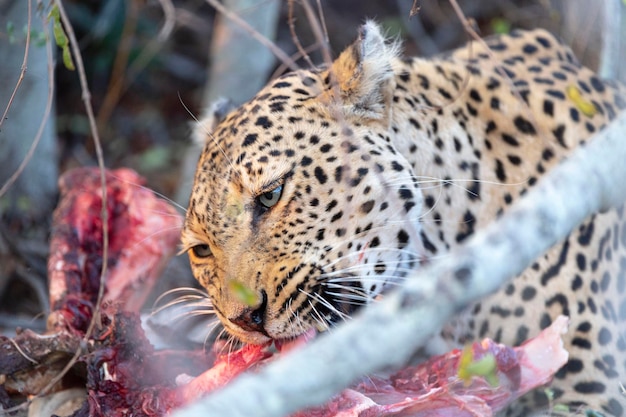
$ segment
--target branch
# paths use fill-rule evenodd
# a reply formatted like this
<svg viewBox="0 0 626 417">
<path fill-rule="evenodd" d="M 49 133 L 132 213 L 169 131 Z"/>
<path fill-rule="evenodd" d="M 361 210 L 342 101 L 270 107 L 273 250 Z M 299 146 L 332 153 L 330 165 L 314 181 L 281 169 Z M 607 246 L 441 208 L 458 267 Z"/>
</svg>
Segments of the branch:
<svg viewBox="0 0 626 417">
<path fill-rule="evenodd" d="M 206 109 L 219 100 L 225 98 L 238 105 L 248 100 L 265 85 L 275 63 L 275 56 L 283 52 L 272 42 L 276 38 L 277 24 L 280 14 L 281 1 L 276 0 L 225 0 L 221 2 L 214 0 L 205 0 L 221 13 L 216 16 L 209 54 L 210 62 L 207 80 L 201 106 Z M 184 205 L 188 203 L 195 174 L 195 168 L 202 148 L 197 144 L 188 148 L 182 166 L 181 175 L 175 200 Z M 288 67 L 294 68 L 295 62 L 289 57 Z M 197 117 L 191 112 L 192 119 Z"/>
<path fill-rule="evenodd" d="M 570 231 L 592 213 L 621 205 L 626 199 L 626 188 L 623 183 L 626 173 L 624 137 L 626 130 L 626 112 L 616 120 L 587 146 L 577 149 L 568 160 L 550 173 L 503 217 L 469 239 L 466 244 L 408 279 L 399 291 L 388 295 L 384 300 L 365 309 L 363 314 L 303 348 L 293 352 L 253 374 L 243 375 L 215 394 L 174 413 L 173 417 L 250 416 L 265 417 L 286 415 L 300 409 L 322 403 L 361 376 L 385 368 L 402 366 L 416 349 L 424 344 L 454 313 L 496 290 L 511 277 L 520 273 L 536 258 L 558 241 L 566 237 Z"/>
<path fill-rule="evenodd" d="M 0 119 L 0 129 L 2 125 L 7 118 L 7 115 L 10 109 L 18 91 L 24 79 L 27 69 L 28 61 L 28 57 L 30 45 L 32 5 L 31 4 L 31 0 L 28 0 L 27 6 L 28 10 L 27 12 L 26 37 L 23 60 L 21 68 L 19 77 L 7 104 L 3 114 Z"/>
<path fill-rule="evenodd" d="M 247 32 L 256 40 L 264 46 L 276 56 L 279 60 L 287 65 L 292 71 L 296 71 L 299 68 L 295 62 L 285 53 L 271 41 L 264 36 L 251 25 L 236 14 L 224 7 L 221 3 L 216 0 L 207 0 L 205 1 L 228 19 L 234 22 L 238 26 Z"/>
<path fill-rule="evenodd" d="M 134 1 L 127 2 L 127 6 L 129 10 L 118 49 L 111 76 L 111 81 L 97 117 L 97 126 L 103 127 L 109 119 L 120 99 L 127 91 L 141 73 L 156 55 L 169 38 L 175 27 L 176 17 L 176 10 L 171 0 L 158 0 L 163 11 L 164 21 L 157 37 L 152 39 L 128 67 L 129 56 L 130 57 L 132 39 L 136 29 L 139 4 Z"/>
</svg>

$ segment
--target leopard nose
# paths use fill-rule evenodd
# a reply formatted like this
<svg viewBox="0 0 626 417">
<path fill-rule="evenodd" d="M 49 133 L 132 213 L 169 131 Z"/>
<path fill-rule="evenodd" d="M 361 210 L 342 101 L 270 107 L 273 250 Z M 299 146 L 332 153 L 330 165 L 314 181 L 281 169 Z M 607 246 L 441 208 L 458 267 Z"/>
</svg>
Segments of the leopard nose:
<svg viewBox="0 0 626 417">
<path fill-rule="evenodd" d="M 244 309 L 240 315 L 234 318 L 230 319 L 230 321 L 246 331 L 253 332 L 258 332 L 267 336 L 265 328 L 265 316 L 267 305 L 267 296 L 264 290 L 262 293 L 262 301 L 260 305 L 256 307 L 248 307 Z"/>
</svg>

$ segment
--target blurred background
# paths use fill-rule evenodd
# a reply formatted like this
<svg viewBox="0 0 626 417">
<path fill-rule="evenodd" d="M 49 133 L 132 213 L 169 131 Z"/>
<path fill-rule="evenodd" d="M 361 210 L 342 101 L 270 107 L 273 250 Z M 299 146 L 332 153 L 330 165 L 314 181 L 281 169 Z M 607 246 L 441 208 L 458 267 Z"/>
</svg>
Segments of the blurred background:
<svg viewBox="0 0 626 417">
<path fill-rule="evenodd" d="M 107 168 L 131 167 L 147 179 L 147 186 L 180 204 L 180 213 L 186 205 L 190 180 L 199 151 L 190 141 L 191 121 L 218 97 L 227 97 L 239 104 L 252 96 L 270 78 L 285 72 L 288 67 L 250 35 L 250 31 L 216 11 L 209 0 L 65 0 L 63 4 L 79 43 Z M 74 167 L 96 165 L 95 151 L 78 74 L 63 63 L 62 50 L 46 38 L 55 19 L 45 21 L 52 6 L 32 0 L 0 0 L 0 111 L 7 114 L 0 127 L 0 309 L 0 331 L 12 332 L 17 326 L 44 330 L 47 307 L 46 264 L 51 215 L 58 198 L 57 181 L 60 174 Z M 309 66 L 294 41 L 295 36 L 315 64 L 324 63 L 319 52 L 323 40 L 315 35 L 314 20 L 327 32 L 331 52 L 335 55 L 356 37 L 359 25 L 368 17 L 381 22 L 389 34 L 404 38 L 406 55 L 431 56 L 465 43 L 470 38 L 448 0 L 337 0 L 331 1 L 225 0 L 220 3 L 303 67 Z M 626 79 L 624 61 L 626 4 L 620 0 L 457 0 L 460 7 L 481 37 L 518 28 L 546 27 L 572 45 L 582 62 L 610 78 Z M 177 285 L 194 285 L 183 255 L 171 262 L 155 295 Z M 29 161 L 14 182 L 9 180 L 25 158 Z M 23 73 L 27 32 L 31 32 L 26 69 Z M 32 156 L 25 156 L 36 137 L 40 138 Z M 48 51 L 52 51 L 56 64 L 51 67 Z"/>
</svg>

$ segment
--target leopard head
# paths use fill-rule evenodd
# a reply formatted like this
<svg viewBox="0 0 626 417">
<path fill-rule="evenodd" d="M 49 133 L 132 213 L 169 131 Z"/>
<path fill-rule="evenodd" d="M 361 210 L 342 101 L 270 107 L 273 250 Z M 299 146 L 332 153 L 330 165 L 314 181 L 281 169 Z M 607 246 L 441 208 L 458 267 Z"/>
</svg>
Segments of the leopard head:
<svg viewBox="0 0 626 417">
<path fill-rule="evenodd" d="M 247 343 L 292 339 L 313 329 L 322 331 L 353 312 L 358 307 L 375 297 L 418 265 L 422 251 L 419 235 L 419 218 L 422 208 L 422 196 L 409 163 L 393 146 L 390 122 L 393 113 L 394 65 L 398 51 L 397 44 L 387 42 L 376 25 L 369 22 L 362 27 L 359 39 L 345 50 L 327 69 L 292 72 L 273 81 L 248 102 L 228 113 L 220 105 L 198 124 L 196 134 L 204 147 L 198 164 L 182 237 L 183 247 L 188 251 L 194 276 L 207 291 L 218 316 L 230 334 Z"/>
</svg>

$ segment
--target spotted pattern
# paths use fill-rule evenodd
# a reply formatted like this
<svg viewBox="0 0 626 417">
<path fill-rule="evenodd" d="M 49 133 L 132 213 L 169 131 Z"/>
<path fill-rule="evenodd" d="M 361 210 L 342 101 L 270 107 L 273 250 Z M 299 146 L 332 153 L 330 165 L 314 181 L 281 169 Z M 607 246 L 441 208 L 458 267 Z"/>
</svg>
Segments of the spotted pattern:
<svg viewBox="0 0 626 417">
<path fill-rule="evenodd" d="M 250 343 L 293 338 L 313 328 L 322 332 L 400 281 L 427 260 L 442 256 L 504 212 L 552 167 L 606 126 L 626 105 L 624 88 L 603 80 L 579 64 L 569 49 L 546 31 L 518 32 L 489 40 L 490 54 L 479 44 L 433 59 L 397 58 L 397 46 L 385 40 L 374 23 L 365 24 L 358 39 L 328 69 L 296 71 L 274 80 L 251 100 L 230 112 L 219 109 L 200 123 L 196 134 L 204 142 L 183 233 L 183 246 L 189 252 L 194 275 L 206 289 L 223 324 L 231 335 Z M 566 416 L 592 409 L 605 415 L 626 416 L 626 398 L 620 392 L 620 383 L 626 384 L 626 228 L 623 208 L 594 215 L 497 294 L 473 306 L 443 330 L 440 340 L 452 346 L 487 336 L 513 345 L 537 334 L 562 313 L 572 318 L 565 344 L 571 356 L 550 387 L 551 401 L 541 389 L 519 401 L 506 415 L 527 415 L 568 409 Z M 246 301 L 241 292 L 251 292 L 253 301 Z"/>
</svg>

